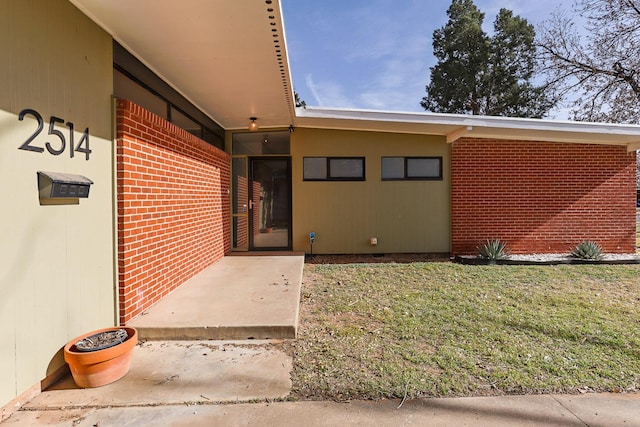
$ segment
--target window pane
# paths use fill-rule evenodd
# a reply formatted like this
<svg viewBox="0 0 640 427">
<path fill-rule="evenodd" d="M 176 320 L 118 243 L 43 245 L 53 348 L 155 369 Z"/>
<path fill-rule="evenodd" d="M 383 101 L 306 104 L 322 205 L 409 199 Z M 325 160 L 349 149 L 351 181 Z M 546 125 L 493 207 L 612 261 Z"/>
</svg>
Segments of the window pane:
<svg viewBox="0 0 640 427">
<path fill-rule="evenodd" d="M 441 178 L 441 158 L 407 158 L 407 178 Z"/>
<path fill-rule="evenodd" d="M 203 127 L 203 135 L 202 139 L 211 144 L 222 150 L 224 150 L 225 146 L 225 141 L 218 135 L 209 129 L 205 127 Z"/>
<path fill-rule="evenodd" d="M 246 171 L 246 158 L 233 158 L 232 163 L 233 196 L 233 214 L 247 214 L 248 196 L 248 181 Z"/>
<path fill-rule="evenodd" d="M 201 137 L 202 133 L 202 126 L 183 114 L 179 111 L 174 108 L 171 108 L 171 122 L 176 125 L 192 134 L 196 136 Z"/>
<path fill-rule="evenodd" d="M 248 249 L 248 218 L 245 216 L 234 217 L 233 218 L 233 249 Z"/>
<path fill-rule="evenodd" d="M 323 179 L 327 179 L 327 159 L 324 157 L 305 157 L 303 160 L 303 178 L 306 180 Z"/>
<path fill-rule="evenodd" d="M 329 167 L 330 171 L 330 178 L 364 178 L 364 160 L 361 158 L 337 158 L 335 159 L 330 159 Z"/>
<path fill-rule="evenodd" d="M 141 106 L 151 112 L 163 118 L 167 119 L 167 102 L 150 92 L 146 89 L 117 70 L 113 69 L 114 87 L 114 96 L 118 98 L 129 100 Z"/>
<path fill-rule="evenodd" d="M 383 157 L 381 165 L 382 169 L 382 179 L 404 179 L 404 157 Z"/>
</svg>

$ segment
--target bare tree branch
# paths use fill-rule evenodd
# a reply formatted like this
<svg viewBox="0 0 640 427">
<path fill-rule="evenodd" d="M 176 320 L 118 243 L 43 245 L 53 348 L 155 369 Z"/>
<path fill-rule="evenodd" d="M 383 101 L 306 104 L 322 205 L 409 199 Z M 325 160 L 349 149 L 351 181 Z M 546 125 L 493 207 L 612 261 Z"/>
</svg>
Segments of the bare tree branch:
<svg viewBox="0 0 640 427">
<path fill-rule="evenodd" d="M 589 33 L 585 36 L 576 30 L 575 23 L 561 10 L 557 11 L 538 29 L 539 71 L 545 75 L 546 80 L 545 84 L 559 94 L 573 97 L 573 116 L 592 121 L 604 119 L 611 121 L 640 123 L 640 39 L 640 0 L 578 0 L 573 10 L 586 20 L 585 28 Z"/>
</svg>

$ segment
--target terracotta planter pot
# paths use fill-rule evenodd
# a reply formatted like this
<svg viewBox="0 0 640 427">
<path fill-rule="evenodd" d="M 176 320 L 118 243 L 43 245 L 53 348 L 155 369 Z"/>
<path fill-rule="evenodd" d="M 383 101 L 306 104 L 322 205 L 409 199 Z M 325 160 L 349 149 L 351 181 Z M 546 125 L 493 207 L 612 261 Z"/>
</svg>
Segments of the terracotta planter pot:
<svg viewBox="0 0 640 427">
<path fill-rule="evenodd" d="M 121 327 L 111 327 L 90 332 L 72 339 L 64 348 L 64 359 L 69 365 L 75 383 L 80 387 L 84 388 L 99 387 L 113 382 L 123 377 L 129 370 L 133 350 L 138 340 L 138 334 L 136 328 Z M 128 337 L 122 342 L 111 347 L 93 351 L 79 351 L 76 347 L 77 342 L 92 335 L 104 332 L 116 330 L 117 329 L 125 329 Z"/>
</svg>

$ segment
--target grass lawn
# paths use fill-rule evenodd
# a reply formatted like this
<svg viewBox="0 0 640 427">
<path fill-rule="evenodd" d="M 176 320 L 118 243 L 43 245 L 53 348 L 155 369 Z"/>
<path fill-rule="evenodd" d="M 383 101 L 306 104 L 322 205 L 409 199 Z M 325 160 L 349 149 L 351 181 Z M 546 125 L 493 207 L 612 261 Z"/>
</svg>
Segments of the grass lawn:
<svg viewBox="0 0 640 427">
<path fill-rule="evenodd" d="M 305 265 L 299 336 L 294 345 L 293 395 L 299 398 L 352 399 L 394 397 L 445 396 L 601 391 L 637 391 L 640 387 L 640 266 L 468 266 L 445 262 Z"/>
</svg>

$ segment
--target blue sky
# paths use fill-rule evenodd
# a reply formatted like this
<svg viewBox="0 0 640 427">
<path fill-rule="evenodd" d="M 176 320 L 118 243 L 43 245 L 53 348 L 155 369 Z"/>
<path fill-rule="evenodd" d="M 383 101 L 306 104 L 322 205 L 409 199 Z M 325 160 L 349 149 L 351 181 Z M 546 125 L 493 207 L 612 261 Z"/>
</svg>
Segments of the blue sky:
<svg viewBox="0 0 640 427">
<path fill-rule="evenodd" d="M 447 20 L 446 12 L 452 0 L 281 0 L 284 18 L 288 52 L 294 88 L 309 106 L 368 109 L 415 112 L 424 111 L 419 103 L 425 94 L 425 87 L 429 81 L 429 68 L 435 64 L 432 47 L 432 35 L 434 30 L 443 26 Z M 556 8 L 561 7 L 570 12 L 572 0 L 475 0 L 476 6 L 485 13 L 484 30 L 491 34 L 496 13 L 503 7 L 510 9 L 536 26 L 548 17 Z M 551 113 L 551 118 L 563 119 L 566 115 L 562 109 Z"/>
</svg>

